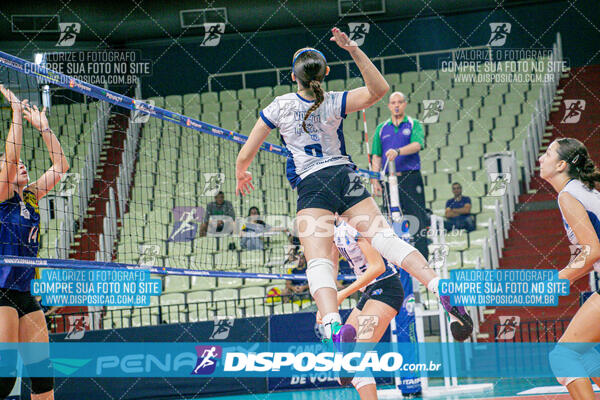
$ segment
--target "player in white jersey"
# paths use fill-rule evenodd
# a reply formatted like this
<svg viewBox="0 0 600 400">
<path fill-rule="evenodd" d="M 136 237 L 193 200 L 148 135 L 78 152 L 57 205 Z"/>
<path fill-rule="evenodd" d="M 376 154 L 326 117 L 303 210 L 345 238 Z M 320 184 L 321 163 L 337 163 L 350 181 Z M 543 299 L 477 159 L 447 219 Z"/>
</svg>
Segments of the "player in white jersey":
<svg viewBox="0 0 600 400">
<path fill-rule="evenodd" d="M 324 92 L 320 85 L 329 71 L 324 55 L 316 49 L 306 48 L 298 50 L 294 55 L 292 63 L 292 80 L 298 83 L 298 91 L 278 97 L 264 109 L 238 156 L 236 165 L 237 193 L 245 195 L 253 189 L 248 168 L 272 128 L 278 128 L 288 154 L 286 171 L 291 185 L 298 191 L 297 212 L 297 230 L 307 258 L 307 278 L 311 293 L 323 318 L 326 339 L 345 337 L 337 304 L 337 272 L 334 267 L 337 252 L 333 245 L 333 214 L 337 212 L 345 217 L 350 225 L 358 230 L 383 257 L 413 273 L 434 292 L 438 292 L 439 278 L 416 249 L 403 241 L 396 235 L 381 214 L 379 208 L 363 185 L 350 158 L 346 153 L 342 125 L 346 114 L 367 108 L 379 101 L 390 88 L 382 75 L 359 47 L 337 28 L 333 28 L 331 40 L 349 52 L 361 72 L 365 86 L 349 91 L 339 92 Z M 461 314 L 448 304 L 451 313 Z M 347 327 L 349 337 L 353 328 Z"/>
<path fill-rule="evenodd" d="M 334 234 L 334 243 L 340 253 L 348 262 L 357 278 L 353 283 L 338 292 L 337 302 L 340 306 L 344 300 L 356 292 L 361 291 L 362 295 L 356 306 L 346 320 L 346 324 L 352 325 L 358 332 L 359 326 L 359 317 L 367 318 L 369 322 L 365 322 L 363 326 L 373 330 L 367 335 L 358 335 L 357 342 L 379 342 L 392 320 L 402 308 L 404 299 L 404 291 L 397 266 L 383 258 L 360 233 L 341 218 L 336 215 Z M 341 385 L 352 383 L 360 394 L 361 400 L 377 399 L 376 383 L 372 377 L 340 378 Z M 452 317 L 454 328 L 460 323 Z M 321 322 L 320 314 L 317 312 L 317 323 Z M 456 337 L 457 340 L 464 340 L 464 337 Z M 461 331 L 452 328 L 453 332 Z"/>
<path fill-rule="evenodd" d="M 554 141 L 540 158 L 540 176 L 552 185 L 558 194 L 558 202 L 567 234 L 570 242 L 581 247 L 581 255 L 559 272 L 559 279 L 568 279 L 571 284 L 590 273 L 594 267 L 600 268 L 600 194 L 597 190 L 600 186 L 600 172 L 595 166 L 586 148 L 580 141 L 570 138 L 562 138 Z M 593 348 L 600 340 L 600 326 L 598 322 L 598 312 L 600 308 L 600 295 L 597 291 L 583 304 L 574 317 L 555 348 L 550 354 L 550 363 L 559 383 L 566 386 L 573 399 L 594 399 L 594 394 L 589 377 L 593 377 L 595 383 L 600 383 L 600 354 Z"/>
<path fill-rule="evenodd" d="M 348 262 L 357 278 L 353 283 L 338 292 L 338 305 L 355 292 L 361 291 L 362 295 L 356 306 L 346 320 L 346 324 L 354 326 L 358 333 L 357 342 L 379 342 L 393 318 L 398 314 L 402 307 L 404 298 L 404 290 L 399 276 L 397 267 L 382 257 L 356 230 L 340 218 L 335 219 L 334 242 L 339 252 Z M 357 376 L 340 378 L 340 384 L 345 385 L 352 383 L 360 395 L 361 400 L 377 399 L 376 383 L 373 377 Z M 363 330 L 365 326 L 369 331 L 368 336 L 359 331 L 359 316 L 367 318 L 367 322 L 363 322 Z M 320 314 L 317 314 L 317 323 L 321 322 Z"/>
</svg>

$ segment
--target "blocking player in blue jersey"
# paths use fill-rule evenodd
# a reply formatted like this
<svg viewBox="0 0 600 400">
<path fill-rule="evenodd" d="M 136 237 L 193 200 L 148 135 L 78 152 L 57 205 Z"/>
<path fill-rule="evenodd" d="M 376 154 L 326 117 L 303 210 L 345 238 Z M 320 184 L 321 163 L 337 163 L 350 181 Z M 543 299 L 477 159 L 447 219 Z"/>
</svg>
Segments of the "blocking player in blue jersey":
<svg viewBox="0 0 600 400">
<path fill-rule="evenodd" d="M 20 101 L 14 93 L 0 84 L 0 91 L 9 102 L 12 110 L 12 120 L 5 146 L 5 153 L 0 156 L 0 256 L 13 256 L 38 257 L 40 217 L 38 201 L 43 197 L 58 183 L 69 166 L 59 141 L 50 128 L 45 114 L 46 109 L 39 110 L 36 105 L 30 106 L 26 100 Z M 48 333 L 44 314 L 38 302 L 30 293 L 30 283 L 35 274 L 35 270 L 31 268 L 2 266 L 0 270 L 0 343 L 25 342 L 49 342 Z M 50 154 L 52 165 L 37 181 L 30 183 L 27 168 L 20 158 L 21 149 L 23 145 L 23 118 L 39 131 Z M 52 377 L 31 377 L 31 399 L 36 400 L 54 399 L 53 387 L 54 381 Z M 43 354 L 27 355 L 21 354 L 26 367 L 30 365 L 37 370 L 41 367 L 48 369 L 50 376 L 51 372 L 48 356 Z M 2 365 L 4 377 L 0 377 L 0 398 L 6 398 L 13 389 L 16 378 L 6 371 L 13 366 Z M 2 360 L 14 359 L 8 353 Z M 13 369 L 16 377 L 16 364 Z"/>
<path fill-rule="evenodd" d="M 432 291 L 437 293 L 440 279 L 418 251 L 395 234 L 381 213 L 378 206 L 361 182 L 355 166 L 346 151 L 343 130 L 343 121 L 347 114 L 368 108 L 381 99 L 389 89 L 388 83 L 364 52 L 338 28 L 333 28 L 331 41 L 348 52 L 361 72 L 365 85 L 347 92 L 323 91 L 322 83 L 329 70 L 324 55 L 316 49 L 304 48 L 295 52 L 292 61 L 292 80 L 298 83 L 298 90 L 278 97 L 264 109 L 238 156 L 236 165 L 237 193 L 244 195 L 253 190 L 252 177 L 248 169 L 261 145 L 272 129 L 278 128 L 282 141 L 288 152 L 286 171 L 290 185 L 298 191 L 297 210 L 297 229 L 307 260 L 307 275 L 310 291 L 322 316 L 325 339 L 339 342 L 352 337 L 356 330 L 350 325 L 342 326 L 337 303 L 337 272 L 333 261 L 337 259 L 337 251 L 333 245 L 334 212 L 342 215 L 383 257 L 414 275 Z M 466 326 L 465 334 L 473 330 L 468 315 L 447 303 L 443 306 Z"/>
</svg>

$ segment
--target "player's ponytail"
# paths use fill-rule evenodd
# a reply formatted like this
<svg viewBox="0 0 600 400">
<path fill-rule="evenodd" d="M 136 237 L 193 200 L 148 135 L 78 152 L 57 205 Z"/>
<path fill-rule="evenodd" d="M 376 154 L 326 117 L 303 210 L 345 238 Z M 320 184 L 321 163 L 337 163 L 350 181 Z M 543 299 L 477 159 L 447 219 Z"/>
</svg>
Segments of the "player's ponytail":
<svg viewBox="0 0 600 400">
<path fill-rule="evenodd" d="M 576 139 L 570 138 L 565 138 L 557 140 L 559 146 L 557 152 L 560 159 L 566 161 L 569 167 L 568 168 L 567 173 L 569 177 L 579 180 L 591 189 L 600 189 L 600 171 L 595 165 L 583 143 Z"/>
<path fill-rule="evenodd" d="M 303 130 L 307 133 L 309 133 L 306 126 L 306 122 L 309 116 L 323 103 L 324 99 L 324 92 L 321 86 L 319 81 L 313 80 L 309 82 L 310 88 L 313 92 L 316 98 L 315 102 L 309 109 L 306 113 L 302 124 Z"/>
<path fill-rule="evenodd" d="M 296 79 L 302 87 L 311 89 L 315 96 L 315 102 L 306 113 L 302 125 L 305 132 L 309 133 L 306 126 L 306 122 L 308 118 L 324 101 L 324 92 L 321 85 L 326 73 L 327 65 L 325 58 L 320 51 L 310 48 L 304 48 L 297 51 L 294 55 L 292 65 L 292 69 Z"/>
</svg>

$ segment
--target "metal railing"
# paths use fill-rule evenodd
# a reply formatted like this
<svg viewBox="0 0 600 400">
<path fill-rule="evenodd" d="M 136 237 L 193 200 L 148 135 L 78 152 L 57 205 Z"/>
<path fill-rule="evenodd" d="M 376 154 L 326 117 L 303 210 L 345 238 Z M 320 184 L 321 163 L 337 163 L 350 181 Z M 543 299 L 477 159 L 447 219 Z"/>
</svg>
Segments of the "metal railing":
<svg viewBox="0 0 600 400">
<path fill-rule="evenodd" d="M 100 153 L 108 122 L 110 107 L 105 102 L 98 102 L 95 121 L 92 127 L 91 141 L 88 146 L 85 163 L 80 173 L 80 178 L 74 195 L 63 195 L 53 193 L 40 200 L 40 210 L 45 223 L 49 223 L 50 219 L 51 207 L 54 212 L 55 218 L 62 220 L 60 226 L 59 231 L 54 243 L 54 257 L 68 260 L 70 247 L 79 228 L 83 224 L 93 185 L 95 171 L 99 161 Z M 79 216 L 77 220 L 75 209 L 74 196 L 79 196 Z"/>
<path fill-rule="evenodd" d="M 371 59 L 374 64 L 379 63 L 379 70 L 385 75 L 385 61 L 407 58 L 415 58 L 416 71 L 420 73 L 421 69 L 421 58 L 425 56 L 429 56 L 441 54 L 449 54 L 453 65 L 455 65 L 457 52 L 485 49 L 487 50 L 489 61 L 493 61 L 492 56 L 493 52 L 491 47 L 486 45 L 477 46 L 429 51 L 403 54 L 390 56 L 376 57 Z M 212 80 L 217 78 L 224 77 L 239 76 L 242 80 L 242 87 L 246 89 L 246 76 L 256 74 L 275 73 L 277 85 L 281 85 L 281 76 L 285 73 L 291 73 L 291 66 L 286 67 L 272 68 L 222 73 L 210 74 L 207 81 L 208 91 L 212 93 Z M 346 80 L 351 78 L 350 65 L 354 63 L 353 59 L 341 61 L 328 62 L 328 66 L 345 65 Z"/>
<path fill-rule="evenodd" d="M 547 79 L 540 88 L 538 98 L 535 103 L 535 110 L 531 117 L 527 130 L 527 135 L 522 143 L 523 157 L 523 162 L 526 191 L 530 188 L 531 177 L 534 175 L 535 165 L 542 143 L 544 137 L 546 122 L 550 114 L 555 93 L 556 93 L 562 72 L 559 68 L 554 68 L 553 72 L 546 72 L 546 76 L 552 76 L 552 79 Z M 549 61 L 553 65 L 558 65 L 563 61 L 561 33 L 557 33 L 556 38 Z"/>
</svg>

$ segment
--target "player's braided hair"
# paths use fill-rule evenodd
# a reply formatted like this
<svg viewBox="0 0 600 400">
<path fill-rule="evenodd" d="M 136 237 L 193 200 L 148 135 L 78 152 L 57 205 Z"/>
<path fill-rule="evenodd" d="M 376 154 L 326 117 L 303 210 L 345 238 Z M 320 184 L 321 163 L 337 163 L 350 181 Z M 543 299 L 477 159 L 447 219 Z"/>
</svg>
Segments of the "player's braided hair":
<svg viewBox="0 0 600 400">
<path fill-rule="evenodd" d="M 557 152 L 560 159 L 566 161 L 569 166 L 567 172 L 569 177 L 580 180 L 591 189 L 600 189 L 600 170 L 596 167 L 587 150 L 584 144 L 578 140 L 573 138 L 563 138 L 558 140 L 557 139 L 558 147 Z"/>
<path fill-rule="evenodd" d="M 320 84 L 324 79 L 327 66 L 326 61 L 322 54 L 317 51 L 303 51 L 308 49 L 315 50 L 308 48 L 298 49 L 294 56 L 295 61 L 293 67 L 294 74 L 299 83 L 305 88 L 310 88 L 313 92 L 316 98 L 315 102 L 309 109 L 304 116 L 304 120 L 302 125 L 305 132 L 309 133 L 306 127 L 306 122 L 308 118 L 324 101 L 324 92 Z"/>
</svg>

